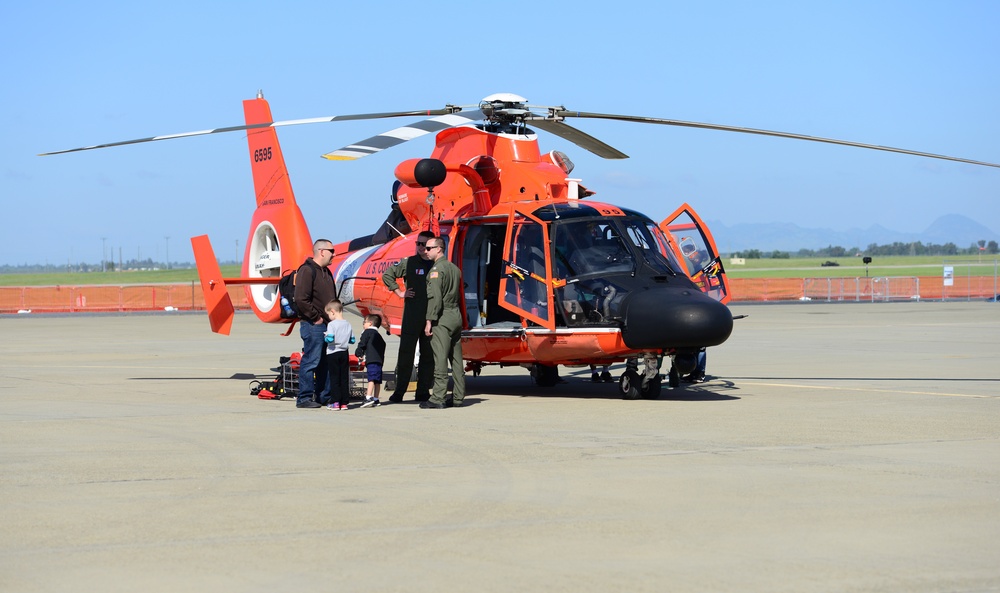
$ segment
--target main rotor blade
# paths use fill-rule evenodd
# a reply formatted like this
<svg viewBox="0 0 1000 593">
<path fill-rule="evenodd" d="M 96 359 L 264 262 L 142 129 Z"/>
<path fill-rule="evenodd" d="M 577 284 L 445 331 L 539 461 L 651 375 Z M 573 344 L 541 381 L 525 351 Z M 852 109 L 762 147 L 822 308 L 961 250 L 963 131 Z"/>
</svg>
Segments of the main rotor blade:
<svg viewBox="0 0 1000 593">
<path fill-rule="evenodd" d="M 603 158 L 610 159 L 627 159 L 627 155 L 596 138 L 558 120 L 540 118 L 525 118 L 534 127 L 546 131 L 571 142 Z"/>
<path fill-rule="evenodd" d="M 898 148 L 791 133 L 733 126 L 648 117 L 581 112 L 565 110 L 556 110 L 553 114 L 558 117 L 573 117 L 614 120 L 716 130 L 796 139 L 870 149 L 966 163 L 970 164 L 1000 168 L 1000 164 Z"/>
<path fill-rule="evenodd" d="M 228 132 L 241 131 L 271 127 L 272 128 L 295 125 L 341 121 L 373 119 L 413 116 L 441 115 L 451 113 L 454 108 L 447 107 L 442 109 L 344 115 L 281 121 L 275 122 L 226 127 L 175 134 L 157 136 L 89 146 L 57 151 L 42 153 L 37 156 L 45 156 L 133 144 L 188 137 Z"/>
<path fill-rule="evenodd" d="M 484 114 L 479 110 L 472 111 L 448 112 L 438 117 L 434 117 L 394 129 L 341 148 L 320 156 L 330 160 L 354 160 L 377 153 L 381 151 L 430 133 L 466 124 L 484 119 Z"/>
</svg>

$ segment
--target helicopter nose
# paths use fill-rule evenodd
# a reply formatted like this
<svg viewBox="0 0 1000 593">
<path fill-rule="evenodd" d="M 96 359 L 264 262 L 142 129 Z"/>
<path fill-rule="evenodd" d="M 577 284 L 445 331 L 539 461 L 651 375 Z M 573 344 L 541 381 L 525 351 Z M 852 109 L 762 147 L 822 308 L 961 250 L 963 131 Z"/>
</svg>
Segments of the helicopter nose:
<svg viewBox="0 0 1000 593">
<path fill-rule="evenodd" d="M 733 326 L 732 314 L 727 306 L 697 290 L 669 288 L 664 287 L 633 292 L 623 306 L 624 325 L 621 338 L 630 349 L 698 348 L 722 344 L 731 334 Z"/>
</svg>

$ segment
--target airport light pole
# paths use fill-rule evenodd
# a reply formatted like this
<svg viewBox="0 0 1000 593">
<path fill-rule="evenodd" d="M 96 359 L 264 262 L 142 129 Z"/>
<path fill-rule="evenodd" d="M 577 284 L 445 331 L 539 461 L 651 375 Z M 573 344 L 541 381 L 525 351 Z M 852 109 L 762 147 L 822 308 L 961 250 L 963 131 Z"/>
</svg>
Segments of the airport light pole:
<svg viewBox="0 0 1000 593">
<path fill-rule="evenodd" d="M 166 268 L 170 270 L 169 249 L 169 236 L 165 236 L 166 248 Z"/>
<path fill-rule="evenodd" d="M 106 237 L 102 237 L 102 262 L 101 260 L 102 268 L 102 272 L 106 272 L 106 264 L 105 266 L 106 258 Z"/>
</svg>

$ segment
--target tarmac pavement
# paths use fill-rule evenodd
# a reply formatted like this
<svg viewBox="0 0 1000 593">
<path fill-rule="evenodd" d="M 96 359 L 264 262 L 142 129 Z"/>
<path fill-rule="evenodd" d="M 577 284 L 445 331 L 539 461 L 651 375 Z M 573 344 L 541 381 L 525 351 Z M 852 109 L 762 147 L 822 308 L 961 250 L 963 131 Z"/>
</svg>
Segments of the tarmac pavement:
<svg viewBox="0 0 1000 593">
<path fill-rule="evenodd" d="M 1000 309 L 994 302 L 787 304 L 731 306 L 740 319 L 729 342 L 708 352 L 709 383 L 664 390 L 659 400 L 622 401 L 614 384 L 592 384 L 588 367 L 561 370 L 566 382 L 548 390 L 534 386 L 525 369 L 489 367 L 469 380 L 466 408 L 422 411 L 413 402 L 342 412 L 296 409 L 293 399 L 263 401 L 249 395 L 249 380 L 301 345 L 296 331 L 284 338 L 249 314 L 238 314 L 231 337 L 214 335 L 204 314 L 0 316 L 0 591 L 424 591 L 973 592 L 1000 590 Z M 390 367 L 399 341 L 388 337 Z"/>
</svg>

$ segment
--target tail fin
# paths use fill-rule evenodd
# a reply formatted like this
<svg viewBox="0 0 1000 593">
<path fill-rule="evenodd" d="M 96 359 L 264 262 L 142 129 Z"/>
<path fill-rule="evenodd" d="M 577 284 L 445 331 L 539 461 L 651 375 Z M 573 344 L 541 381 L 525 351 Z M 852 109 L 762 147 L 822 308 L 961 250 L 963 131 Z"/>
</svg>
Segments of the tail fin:
<svg viewBox="0 0 1000 593">
<path fill-rule="evenodd" d="M 246 286 L 247 298 L 257 316 L 265 322 L 282 322 L 278 300 L 277 282 L 284 270 L 296 268 L 312 253 L 312 240 L 304 218 L 296 202 L 275 128 L 261 127 L 247 131 L 248 148 L 254 183 L 256 207 L 247 241 L 242 275 L 249 278 L 274 278 L 274 284 L 250 284 Z M 246 124 L 265 124 L 273 122 L 269 104 L 259 93 L 257 99 L 243 101 Z"/>
<path fill-rule="evenodd" d="M 295 201 L 282 152 L 279 145 L 275 128 L 270 126 L 247 130 L 249 153 L 253 176 L 257 206 L 288 204 L 294 206 Z M 273 120 L 268 102 L 260 95 L 255 99 L 243 101 L 245 118 L 247 125 L 272 123 Z"/>
<path fill-rule="evenodd" d="M 234 307 L 230 297 L 218 263 L 207 235 L 201 235 L 191 239 L 194 254 L 212 331 L 218 333 L 229 335 L 234 317 Z"/>
</svg>

